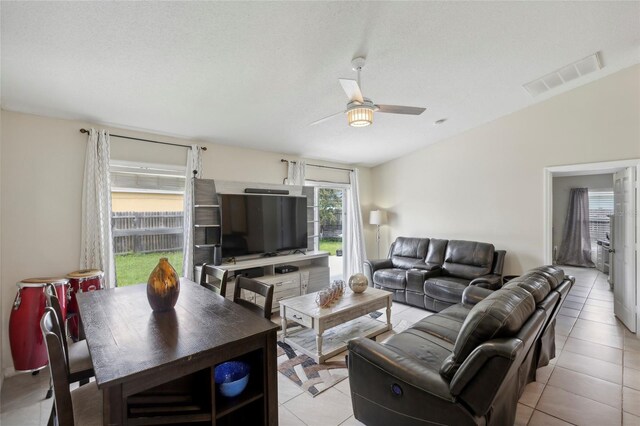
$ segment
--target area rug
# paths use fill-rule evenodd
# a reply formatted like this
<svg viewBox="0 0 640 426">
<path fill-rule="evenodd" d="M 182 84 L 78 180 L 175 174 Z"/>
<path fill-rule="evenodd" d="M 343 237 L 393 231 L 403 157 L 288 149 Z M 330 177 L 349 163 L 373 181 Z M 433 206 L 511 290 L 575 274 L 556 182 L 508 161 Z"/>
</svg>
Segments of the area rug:
<svg viewBox="0 0 640 426">
<path fill-rule="evenodd" d="M 277 354 L 278 371 L 295 383 L 309 394 L 314 397 L 348 377 L 348 371 L 344 360 L 326 362 L 322 364 L 318 364 L 311 358 L 303 354 L 297 354 L 295 350 L 288 344 L 278 341 Z"/>
</svg>

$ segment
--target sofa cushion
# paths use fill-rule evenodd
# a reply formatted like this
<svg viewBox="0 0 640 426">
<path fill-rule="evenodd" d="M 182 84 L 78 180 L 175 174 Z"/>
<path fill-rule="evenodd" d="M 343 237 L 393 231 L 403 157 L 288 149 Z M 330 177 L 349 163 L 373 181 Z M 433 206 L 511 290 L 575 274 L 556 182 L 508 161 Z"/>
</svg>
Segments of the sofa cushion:
<svg viewBox="0 0 640 426">
<path fill-rule="evenodd" d="M 439 239 L 430 239 L 427 253 L 425 261 L 429 263 L 441 265 L 444 263 L 446 248 L 449 240 Z"/>
<path fill-rule="evenodd" d="M 525 289 L 515 286 L 511 288 L 505 288 L 498 290 L 474 306 L 466 317 L 454 346 L 453 352 L 442 365 L 440 372 L 442 376 L 449 380 L 453 377 L 460 366 L 474 349 L 486 341 L 503 337 L 511 337 L 517 333 L 536 308 L 535 301 L 532 295 Z"/>
<path fill-rule="evenodd" d="M 396 264 L 394 259 L 397 258 L 399 262 L 405 262 L 411 259 L 416 259 L 424 263 L 429 243 L 429 238 L 419 238 L 397 237 L 391 250 L 390 256 L 395 267 L 405 267 L 404 265 Z"/>
<path fill-rule="evenodd" d="M 395 268 L 390 269 L 383 269 L 377 270 L 374 274 L 374 283 L 386 288 L 404 290 L 406 287 L 406 270 Z"/>
<path fill-rule="evenodd" d="M 430 334 L 421 331 L 416 329 L 408 329 L 400 333 L 392 336 L 383 342 L 384 346 L 392 348 L 397 352 L 414 359 L 419 360 L 422 366 L 437 373 L 444 360 L 450 355 L 453 345 L 446 341 Z"/>
<path fill-rule="evenodd" d="M 469 241 L 452 240 L 448 242 L 445 257 L 443 268 L 446 272 L 446 274 L 471 280 L 490 273 L 492 267 L 495 248 L 492 244 Z"/>
<path fill-rule="evenodd" d="M 533 274 L 537 274 L 543 276 L 549 283 L 552 291 L 554 289 L 564 281 L 565 275 L 564 271 L 561 269 L 552 265 L 544 265 L 546 266 L 541 266 L 527 272 L 525 275 Z"/>
<path fill-rule="evenodd" d="M 427 267 L 423 259 L 419 259 L 411 257 L 397 256 L 393 256 L 391 259 L 393 267 L 402 269 L 406 270 L 414 268 L 419 269 L 426 269 Z"/>
<path fill-rule="evenodd" d="M 444 276 L 427 279 L 424 284 L 424 293 L 428 296 L 434 299 L 444 301 L 451 303 L 460 303 L 462 299 L 462 294 L 465 288 L 468 286 L 469 280 L 454 277 Z"/>
<path fill-rule="evenodd" d="M 460 329 L 471 309 L 461 304 L 457 304 L 444 309 L 437 314 L 430 316 L 419 321 L 409 328 L 418 330 L 442 339 L 453 345 L 457 339 Z"/>
<path fill-rule="evenodd" d="M 543 276 L 536 274 L 526 274 L 512 280 L 502 288 L 520 287 L 528 291 L 534 298 L 537 305 L 548 295 L 551 290 L 550 284 L 548 282 Z"/>
</svg>

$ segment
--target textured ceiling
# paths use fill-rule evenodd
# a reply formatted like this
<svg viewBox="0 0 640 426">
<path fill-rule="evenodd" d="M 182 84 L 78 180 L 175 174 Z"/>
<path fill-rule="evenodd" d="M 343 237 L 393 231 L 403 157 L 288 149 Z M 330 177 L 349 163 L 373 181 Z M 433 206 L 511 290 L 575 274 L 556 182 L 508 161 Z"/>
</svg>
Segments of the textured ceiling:
<svg viewBox="0 0 640 426">
<path fill-rule="evenodd" d="M 195 3 L 3 2 L 1 8 L 2 108 L 44 115 L 79 119 L 157 133 L 335 161 L 373 165 L 392 159 L 634 64 L 640 62 L 640 2 L 412 2 L 305 2 Z M 376 114 L 373 127 L 349 129 L 343 116 L 310 128 L 307 124 L 344 108 L 347 99 L 336 79 L 355 77 L 349 62 L 356 55 L 366 55 L 367 63 L 363 75 L 363 93 L 378 103 L 428 107 L 421 117 Z M 599 50 L 605 68 L 534 99 L 520 86 Z M 444 125 L 433 126 L 434 120 L 448 118 Z"/>
</svg>

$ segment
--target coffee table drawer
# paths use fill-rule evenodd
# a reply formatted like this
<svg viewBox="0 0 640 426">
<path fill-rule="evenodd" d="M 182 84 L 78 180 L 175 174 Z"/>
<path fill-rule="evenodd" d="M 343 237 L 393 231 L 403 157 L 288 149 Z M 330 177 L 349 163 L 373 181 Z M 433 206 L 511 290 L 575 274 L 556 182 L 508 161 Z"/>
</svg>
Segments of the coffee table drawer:
<svg viewBox="0 0 640 426">
<path fill-rule="evenodd" d="M 308 315 L 295 310 L 291 308 L 287 307 L 286 310 L 286 318 L 296 322 L 308 328 L 312 328 L 312 317 Z"/>
</svg>

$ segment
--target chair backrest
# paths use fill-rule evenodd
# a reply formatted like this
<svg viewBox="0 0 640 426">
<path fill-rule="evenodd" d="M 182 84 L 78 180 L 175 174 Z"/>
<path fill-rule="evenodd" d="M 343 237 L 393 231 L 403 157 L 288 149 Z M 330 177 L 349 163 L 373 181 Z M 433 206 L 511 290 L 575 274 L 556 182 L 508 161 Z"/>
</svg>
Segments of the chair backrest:
<svg viewBox="0 0 640 426">
<path fill-rule="evenodd" d="M 493 263 L 495 247 L 491 244 L 473 241 L 454 240 L 450 240 L 447 246 L 443 268 L 446 275 L 467 279 L 474 279 L 491 273 Z"/>
<path fill-rule="evenodd" d="M 45 287 L 45 291 L 46 305 L 53 309 L 55 315 L 60 329 L 60 337 L 62 342 L 67 366 L 69 365 L 68 349 L 68 345 L 66 331 L 64 324 L 64 320 L 59 300 L 56 293 L 55 288 L 52 284 L 48 283 Z"/>
<path fill-rule="evenodd" d="M 216 267 L 212 265 L 205 264 L 202 266 L 202 270 L 200 278 L 200 285 L 224 297 L 226 296 L 227 278 L 227 271 Z M 209 282 L 207 277 L 212 277 L 216 279 L 220 283 Z"/>
<path fill-rule="evenodd" d="M 68 377 L 68 364 L 66 358 L 61 336 L 61 328 L 53 308 L 47 307 L 41 319 L 40 325 L 46 345 L 48 355 L 50 372 L 54 390 L 54 399 L 58 424 L 74 426 L 73 409 Z"/>
<path fill-rule="evenodd" d="M 273 298 L 274 286 L 256 280 L 241 276 L 238 276 L 236 280 L 234 292 L 234 302 L 239 304 L 267 319 L 271 319 L 272 304 Z M 264 297 L 264 306 L 257 305 L 247 300 L 241 298 L 241 290 L 247 290 L 262 296 Z"/>
<path fill-rule="evenodd" d="M 429 238 L 419 238 L 397 237 L 390 251 L 390 256 L 394 268 L 398 268 L 409 269 L 417 265 L 424 265 L 429 243 Z"/>
<path fill-rule="evenodd" d="M 492 274 L 498 275 L 502 276 L 503 274 L 504 261 L 506 256 L 506 250 L 495 250 L 494 255 L 492 267 Z"/>
<path fill-rule="evenodd" d="M 449 381 L 455 374 L 460 366 L 477 347 L 488 340 L 505 337 L 511 337 L 519 332 L 522 326 L 534 312 L 536 308 L 534 297 L 526 290 L 517 286 L 503 288 L 494 292 L 474 306 L 466 317 L 458 335 L 452 352 L 443 363 L 440 369 L 440 374 Z"/>
</svg>

